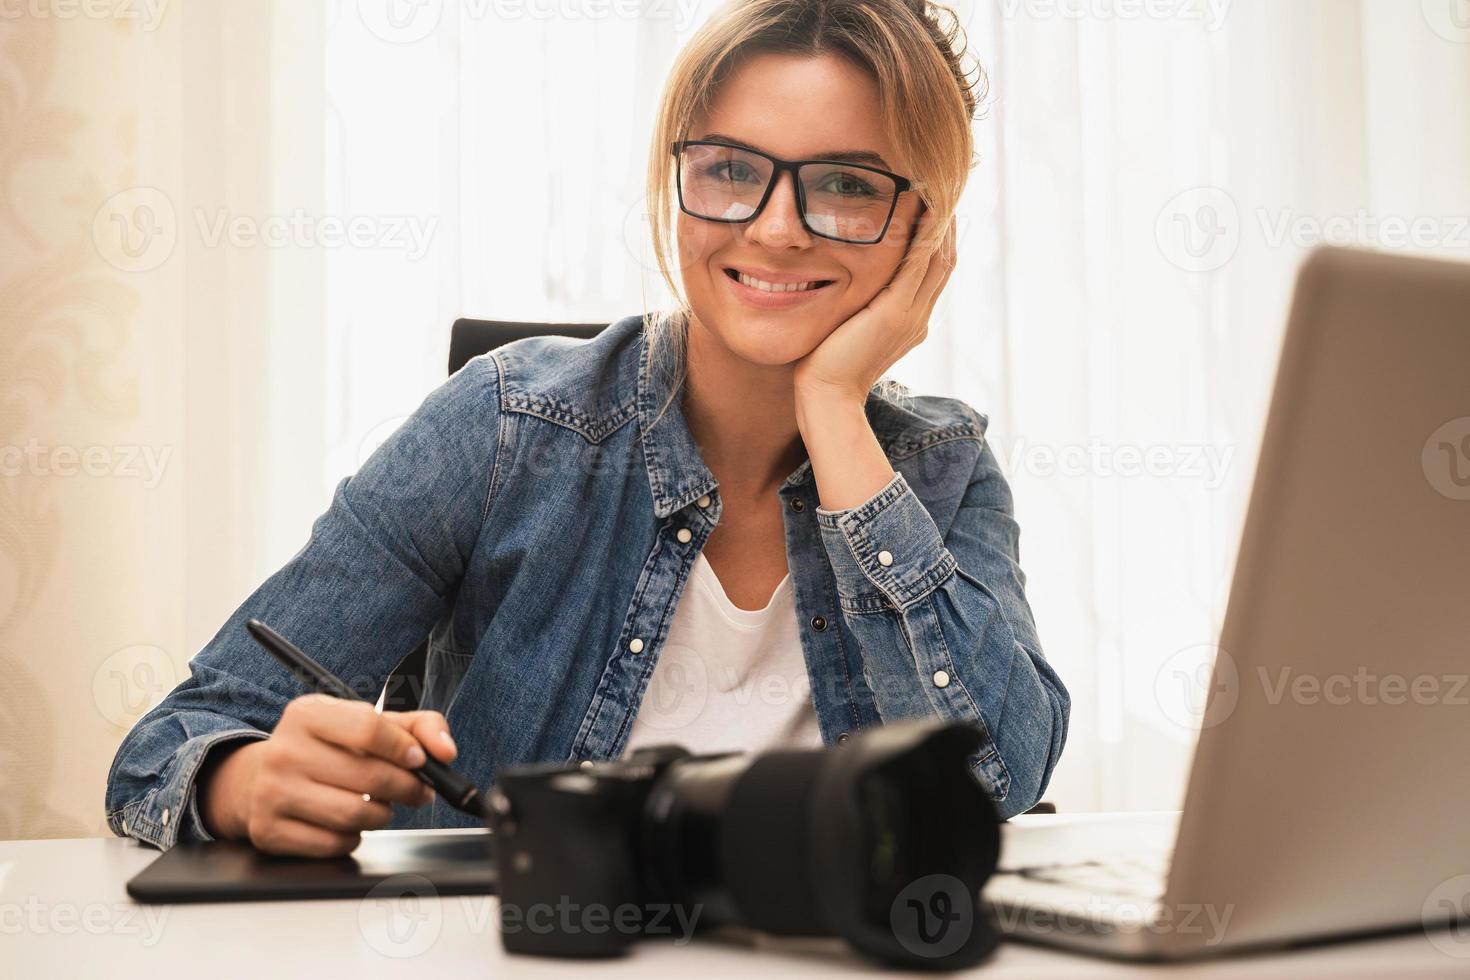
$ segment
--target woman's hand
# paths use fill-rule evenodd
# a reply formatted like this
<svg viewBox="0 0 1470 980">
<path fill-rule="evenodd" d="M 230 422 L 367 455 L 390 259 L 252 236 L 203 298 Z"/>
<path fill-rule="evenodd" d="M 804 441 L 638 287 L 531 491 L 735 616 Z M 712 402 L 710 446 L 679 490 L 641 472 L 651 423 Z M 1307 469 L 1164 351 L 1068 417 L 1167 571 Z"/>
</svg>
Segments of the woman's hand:
<svg viewBox="0 0 1470 980">
<path fill-rule="evenodd" d="M 894 277 L 865 307 L 836 328 L 822 343 L 795 364 L 794 383 L 798 400 L 809 397 L 818 401 L 849 401 L 864 406 L 869 391 L 888 368 L 926 337 L 930 315 L 956 263 L 956 222 L 952 216 L 941 234 L 936 232 L 934 213 L 926 209 Z"/>
<path fill-rule="evenodd" d="M 457 753 L 443 715 L 436 711 L 377 712 L 372 705 L 313 693 L 290 700 L 270 737 L 238 746 L 199 775 L 199 805 L 206 829 L 217 838 L 248 838 L 260 851 L 321 857 L 345 855 L 357 847 L 363 830 L 384 828 L 391 821 L 391 803 L 422 807 L 433 799 L 433 791 L 408 770 L 425 762 L 425 752 L 448 764 Z"/>
</svg>

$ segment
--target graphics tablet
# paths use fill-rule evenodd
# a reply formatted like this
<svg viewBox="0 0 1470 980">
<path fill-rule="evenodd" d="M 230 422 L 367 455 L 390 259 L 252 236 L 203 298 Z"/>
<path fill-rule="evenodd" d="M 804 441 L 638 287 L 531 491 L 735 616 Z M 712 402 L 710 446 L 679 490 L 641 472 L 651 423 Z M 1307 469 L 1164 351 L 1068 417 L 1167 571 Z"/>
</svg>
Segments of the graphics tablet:
<svg viewBox="0 0 1470 980">
<path fill-rule="evenodd" d="M 140 903 L 166 903 L 343 898 L 361 898 L 383 884 L 399 893 L 450 895 L 495 894 L 497 881 L 488 830 L 438 829 L 366 831 L 358 848 L 346 857 L 319 859 L 263 854 L 244 841 L 182 842 L 172 846 L 126 884 L 127 894 Z"/>
</svg>

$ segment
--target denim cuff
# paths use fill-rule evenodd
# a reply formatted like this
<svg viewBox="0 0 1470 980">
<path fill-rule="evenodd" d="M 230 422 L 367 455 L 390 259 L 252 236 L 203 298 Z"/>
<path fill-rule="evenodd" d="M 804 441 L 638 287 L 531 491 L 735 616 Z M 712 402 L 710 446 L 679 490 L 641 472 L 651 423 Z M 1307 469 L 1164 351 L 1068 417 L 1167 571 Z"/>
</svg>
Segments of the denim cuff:
<svg viewBox="0 0 1470 980">
<path fill-rule="evenodd" d="M 118 836 L 131 837 L 164 850 L 181 841 L 211 841 L 215 839 L 206 829 L 197 802 L 196 778 L 209 750 L 226 742 L 256 740 L 268 737 L 268 733 L 252 728 L 234 728 L 195 736 L 182 743 L 163 772 L 157 785 L 139 798 L 108 814 L 108 827 Z"/>
<path fill-rule="evenodd" d="M 816 513 L 822 540 L 835 575 L 841 607 L 850 612 L 871 612 L 893 607 L 904 609 L 921 600 L 953 574 L 957 564 L 934 521 L 900 472 L 865 502 L 849 509 L 833 511 L 817 506 Z"/>
</svg>

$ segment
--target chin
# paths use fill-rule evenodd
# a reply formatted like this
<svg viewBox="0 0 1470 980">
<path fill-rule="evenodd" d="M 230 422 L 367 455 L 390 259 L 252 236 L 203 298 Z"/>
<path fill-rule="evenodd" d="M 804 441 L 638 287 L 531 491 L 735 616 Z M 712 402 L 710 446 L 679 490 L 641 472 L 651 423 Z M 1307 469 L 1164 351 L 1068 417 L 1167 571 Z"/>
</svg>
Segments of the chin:
<svg viewBox="0 0 1470 980">
<path fill-rule="evenodd" d="M 786 313 L 768 314 L 716 305 L 712 320 L 696 309 L 696 314 L 711 336 L 740 358 L 750 363 L 766 366 L 776 366 L 794 363 L 815 349 L 834 327 L 809 314 L 799 316 Z"/>
</svg>

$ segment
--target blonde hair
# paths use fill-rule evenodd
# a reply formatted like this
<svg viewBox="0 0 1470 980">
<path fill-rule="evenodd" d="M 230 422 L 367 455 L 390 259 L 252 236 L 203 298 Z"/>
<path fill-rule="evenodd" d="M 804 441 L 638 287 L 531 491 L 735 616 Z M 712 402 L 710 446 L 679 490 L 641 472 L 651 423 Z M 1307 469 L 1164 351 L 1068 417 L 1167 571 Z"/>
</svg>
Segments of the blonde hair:
<svg viewBox="0 0 1470 980">
<path fill-rule="evenodd" d="M 967 37 L 953 8 L 927 0 L 729 0 L 704 23 L 678 55 L 665 82 L 653 130 L 646 189 L 653 250 L 659 272 L 677 302 L 673 309 L 645 313 L 644 324 L 649 345 L 669 344 L 673 349 L 674 378 L 658 419 L 680 389 L 686 372 L 686 331 L 691 308 L 671 270 L 676 172 L 670 144 L 685 137 L 696 118 L 710 111 L 722 84 L 744 57 L 755 54 L 839 55 L 868 72 L 876 81 L 881 103 L 881 125 L 888 139 L 905 154 L 922 199 L 942 229 L 952 215 L 976 160 L 971 125 L 988 92 L 985 72 L 977 62 L 969 73 L 961 61 L 968 52 Z M 874 387 L 887 397 L 908 394 L 901 384 L 885 376 Z"/>
</svg>

